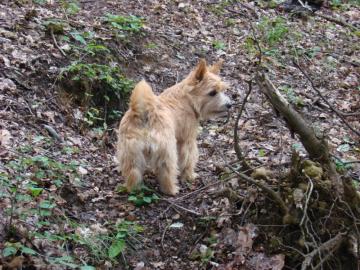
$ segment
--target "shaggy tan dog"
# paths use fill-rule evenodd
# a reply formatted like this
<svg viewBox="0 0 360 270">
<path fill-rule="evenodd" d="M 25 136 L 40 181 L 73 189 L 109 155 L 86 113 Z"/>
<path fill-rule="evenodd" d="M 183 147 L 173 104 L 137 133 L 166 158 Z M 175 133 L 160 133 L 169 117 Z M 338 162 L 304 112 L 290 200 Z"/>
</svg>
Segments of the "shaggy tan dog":
<svg viewBox="0 0 360 270">
<path fill-rule="evenodd" d="M 202 59 L 191 73 L 181 82 L 165 90 L 161 95 L 157 96 L 153 93 L 150 85 L 143 80 L 135 86 L 130 99 L 130 107 L 122 119 L 119 127 L 117 149 L 117 156 L 122 174 L 125 178 L 128 191 L 132 190 L 141 182 L 145 170 L 150 169 L 155 173 L 160 184 L 161 191 L 170 195 L 175 195 L 179 190 L 177 177 L 183 180 L 193 180 L 196 176 L 194 169 L 198 159 L 198 151 L 196 140 L 200 120 L 226 116 L 230 107 L 230 99 L 223 93 L 226 88 L 225 84 L 218 75 L 223 62 L 221 60 L 208 68 L 206 61 Z"/>
</svg>

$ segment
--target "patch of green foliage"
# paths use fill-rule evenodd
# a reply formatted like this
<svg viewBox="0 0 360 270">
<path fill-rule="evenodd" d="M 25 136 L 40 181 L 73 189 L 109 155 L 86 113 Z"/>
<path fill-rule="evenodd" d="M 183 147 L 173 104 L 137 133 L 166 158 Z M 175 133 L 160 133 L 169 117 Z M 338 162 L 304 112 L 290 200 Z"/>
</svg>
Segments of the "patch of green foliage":
<svg viewBox="0 0 360 270">
<path fill-rule="evenodd" d="M 74 15 L 78 13 L 81 9 L 79 5 L 78 1 L 72 0 L 69 1 L 65 0 L 60 0 L 60 3 L 62 7 L 65 11 L 66 13 L 70 15 Z"/>
<path fill-rule="evenodd" d="M 272 19 L 266 17 L 264 18 L 263 18 L 258 26 L 259 30 L 263 33 L 263 37 L 267 44 L 271 47 L 277 44 L 284 39 L 287 34 L 289 30 L 286 24 L 286 20 L 284 18 L 280 17 L 276 17 Z"/>
<path fill-rule="evenodd" d="M 244 46 L 245 50 L 251 58 L 257 58 L 260 52 L 258 47 L 260 47 L 263 58 L 263 64 L 270 62 L 280 67 L 285 67 L 286 63 L 288 63 L 288 57 L 294 58 L 298 59 L 300 55 L 304 55 L 308 52 L 313 57 L 318 51 L 310 49 L 304 49 L 300 43 L 302 36 L 301 32 L 291 27 L 291 22 L 280 16 L 275 17 L 262 17 L 259 23 L 254 25 L 254 31 L 245 39 Z"/>
<path fill-rule="evenodd" d="M 221 41 L 216 40 L 216 41 L 213 42 L 212 45 L 215 49 L 220 50 L 224 50 L 226 48 L 225 44 Z"/>
<path fill-rule="evenodd" d="M 222 0 L 215 4 L 213 4 L 213 3 L 208 6 L 208 10 L 214 14 L 218 16 L 223 16 L 225 13 L 225 9 L 237 1 L 235 0 Z"/>
<path fill-rule="evenodd" d="M 155 194 L 153 190 L 149 188 L 144 185 L 141 185 L 136 189 L 129 194 L 128 201 L 132 203 L 136 206 L 138 207 L 151 204 L 157 202 L 160 198 Z M 122 186 L 117 187 L 117 192 L 122 193 L 126 193 L 126 187 Z"/>
<path fill-rule="evenodd" d="M 292 88 L 286 85 L 284 85 L 279 87 L 279 90 L 286 94 L 286 96 L 289 102 L 294 105 L 300 107 L 304 106 L 304 102 L 302 98 L 296 94 Z"/>
<path fill-rule="evenodd" d="M 126 40 L 129 34 L 137 34 L 141 33 L 142 29 L 143 29 L 145 20 L 143 18 L 136 16 L 132 15 L 126 16 L 122 15 L 106 14 L 103 20 L 106 24 L 110 25 L 111 29 L 112 29 L 115 36 L 123 40 Z"/>
<path fill-rule="evenodd" d="M 64 89 L 75 89 L 71 93 L 74 102 L 82 107 L 85 112 L 83 115 L 83 125 L 86 127 L 97 127 L 101 126 L 106 129 L 109 122 L 117 121 L 126 107 L 129 95 L 134 85 L 133 81 L 127 78 L 122 71 L 116 57 L 117 53 L 108 48 L 113 48 L 111 42 L 106 39 L 102 39 L 93 31 L 84 31 L 72 28 L 67 33 L 63 33 L 62 40 L 68 43 L 70 55 L 72 60 L 70 64 L 61 70 L 59 77 Z M 118 36 L 127 41 L 129 37 L 136 33 L 141 33 L 144 25 L 144 19 L 131 15 L 127 16 L 119 15 L 107 14 L 102 18 L 106 27 Z M 70 4 L 75 2 L 64 1 L 63 6 L 70 8 Z"/>
<path fill-rule="evenodd" d="M 94 63 L 87 63 L 75 61 L 61 71 L 61 77 L 65 76 L 71 80 L 79 83 L 85 92 L 84 100 L 89 100 L 88 107 L 84 119 L 88 126 L 100 125 L 109 121 L 118 119 L 120 117 L 118 109 L 112 104 L 118 104 L 126 100 L 134 85 L 133 81 L 125 77 L 122 73 L 120 67 Z"/>
<path fill-rule="evenodd" d="M 22 148 L 21 153 L 18 157 L 4 164 L 5 171 L 0 172 L 0 200 L 5 199 L 11 203 L 8 208 L 4 209 L 6 227 L 8 235 L 17 235 L 16 225 L 19 220 L 31 225 L 33 229 L 29 233 L 30 239 L 45 239 L 47 243 L 53 243 L 57 253 L 43 258 L 48 264 L 64 269 L 96 269 L 91 264 L 96 265 L 106 260 L 110 261 L 114 264 L 118 263 L 118 257 L 129 246 L 134 247 L 141 241 L 134 238 L 143 231 L 143 227 L 133 222 L 121 220 L 115 224 L 104 224 L 102 229 L 87 229 L 88 225 L 77 223 L 56 211 L 62 209 L 57 196 L 51 188 L 58 187 L 59 192 L 65 184 L 73 183 L 80 180 L 78 173 L 79 163 L 71 161 L 65 163 L 43 155 L 31 155 L 35 151 L 31 146 Z M 28 246 L 14 237 L 7 237 L 0 255 L 8 260 L 12 257 L 23 255 L 44 257 L 38 250 L 34 250 L 32 246 Z M 68 246 L 79 247 L 87 251 L 85 255 L 73 254 L 67 250 Z M 34 144 L 50 147 L 42 136 L 36 136 L 33 140 Z M 76 148 L 66 146 L 63 151 L 70 154 L 76 152 Z M 52 226 L 51 223 L 66 224 L 66 229 L 62 226 Z"/>
<path fill-rule="evenodd" d="M 129 196 L 128 199 L 128 201 L 133 203 L 134 205 L 138 207 L 151 204 L 157 202 L 159 199 L 159 197 L 150 189 L 146 187 L 142 187 L 140 190 L 132 192 Z"/>
</svg>

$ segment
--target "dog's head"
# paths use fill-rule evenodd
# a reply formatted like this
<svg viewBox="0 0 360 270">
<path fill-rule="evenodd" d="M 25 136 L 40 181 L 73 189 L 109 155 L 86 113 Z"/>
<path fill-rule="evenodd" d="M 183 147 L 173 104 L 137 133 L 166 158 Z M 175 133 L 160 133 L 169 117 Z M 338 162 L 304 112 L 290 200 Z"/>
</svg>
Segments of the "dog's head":
<svg viewBox="0 0 360 270">
<path fill-rule="evenodd" d="M 226 83 L 222 81 L 219 75 L 223 61 L 221 60 L 210 66 L 207 66 L 205 59 L 201 59 L 194 70 L 189 75 L 186 80 L 186 83 L 189 87 L 189 93 L 192 104 L 193 102 L 194 109 L 198 114 L 201 119 L 207 119 L 219 117 L 226 117 L 231 106 L 230 98 L 224 93 L 227 87 Z"/>
</svg>

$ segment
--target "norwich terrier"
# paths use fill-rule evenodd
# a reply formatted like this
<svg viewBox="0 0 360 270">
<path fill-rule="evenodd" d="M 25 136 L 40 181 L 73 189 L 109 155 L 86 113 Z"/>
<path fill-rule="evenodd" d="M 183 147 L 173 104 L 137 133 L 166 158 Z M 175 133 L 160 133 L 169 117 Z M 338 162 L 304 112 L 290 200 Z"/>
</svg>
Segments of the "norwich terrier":
<svg viewBox="0 0 360 270">
<path fill-rule="evenodd" d="M 118 134 L 117 155 L 121 172 L 126 181 L 127 191 L 131 191 L 142 182 L 142 178 L 145 170 L 149 169 L 153 171 L 157 177 L 162 192 L 169 195 L 175 195 L 179 190 L 177 176 L 182 180 L 194 180 L 196 176 L 194 169 L 198 159 L 198 151 L 196 140 L 200 120 L 227 116 L 230 106 L 230 98 L 223 93 L 227 86 L 220 78 L 219 74 L 223 61 L 221 60 L 211 66 L 207 66 L 206 61 L 201 59 L 194 70 L 181 82 L 167 89 L 158 96 L 154 94 L 149 84 L 142 80 L 135 86 L 130 99 L 130 108 L 125 114 L 121 121 Z"/>
</svg>

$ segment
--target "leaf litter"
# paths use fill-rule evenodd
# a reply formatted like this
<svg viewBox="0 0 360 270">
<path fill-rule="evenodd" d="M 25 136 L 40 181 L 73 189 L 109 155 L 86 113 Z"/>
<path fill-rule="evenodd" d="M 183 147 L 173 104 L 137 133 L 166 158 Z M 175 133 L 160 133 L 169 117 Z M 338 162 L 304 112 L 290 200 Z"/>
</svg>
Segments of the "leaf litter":
<svg viewBox="0 0 360 270">
<path fill-rule="evenodd" d="M 244 76 L 248 76 L 255 59 L 247 43 L 252 31 L 250 24 L 258 26 L 266 22 L 262 18 L 284 17 L 281 26 L 298 34 L 284 39 L 276 49 L 269 49 L 264 57 L 269 69 L 269 75 L 318 131 L 328 133 L 330 146 L 338 158 L 345 161 L 360 160 L 359 142 L 323 104 L 304 77 L 291 64 L 291 60 L 300 54 L 306 58 L 308 69 L 321 91 L 333 106 L 344 112 L 358 112 L 360 108 L 359 81 L 359 47 L 358 36 L 347 29 L 316 16 L 297 18 L 267 6 L 265 1 L 245 1 L 247 9 L 232 1 L 152 1 L 63 1 L 76 4 L 80 9 L 71 15 L 64 12 L 64 6 L 54 1 L 14 2 L 10 1 L 0 4 L 0 152 L 0 175 L 10 188 L 0 202 L 0 246 L 3 256 L 0 260 L 5 269 L 32 267 L 39 269 L 58 269 L 82 267 L 82 269 L 122 269 L 127 266 L 136 269 L 283 269 L 285 262 L 285 251 L 281 248 L 272 249 L 265 244 L 263 227 L 252 224 L 258 215 L 270 215 L 264 196 L 235 178 L 227 181 L 240 193 L 233 197 L 227 190 L 225 164 L 235 162 L 232 132 L 236 113 L 233 109 L 230 122 L 225 125 L 216 121 L 205 123 L 199 136 L 200 160 L 197 169 L 200 178 L 193 184 L 183 185 L 180 195 L 167 202 L 163 200 L 138 207 L 128 201 L 128 196 L 115 190 L 121 180 L 114 159 L 115 132 L 110 130 L 109 137 L 93 129 L 83 130 L 78 127 L 85 114 L 84 108 L 63 97 L 57 86 L 59 70 L 69 64 L 72 47 L 71 37 L 81 44 L 87 41 L 84 37 L 76 33 L 88 31 L 94 33 L 101 41 L 114 39 L 113 33 L 102 23 L 105 14 L 131 14 L 145 18 L 144 32 L 134 42 L 119 46 L 116 56 L 126 75 L 135 80 L 146 78 L 158 92 L 180 80 L 196 62 L 197 57 L 205 57 L 209 60 L 226 59 L 223 75 L 231 85 L 230 92 L 235 104 L 239 104 L 244 96 L 246 87 Z M 239 127 L 241 132 L 240 145 L 252 164 L 258 166 L 259 177 L 276 184 L 280 179 L 278 174 L 271 172 L 280 166 L 284 170 L 289 162 L 291 149 L 296 147 L 305 154 L 261 94 L 255 90 L 248 103 Z M 347 4 L 343 10 L 324 7 L 322 11 L 345 17 L 353 24 L 358 23 L 359 6 Z M 56 18 L 62 23 L 55 35 L 59 49 L 45 27 Z M 65 143 L 57 142 L 43 127 L 44 123 L 50 125 Z M 356 129 L 360 129 L 359 115 L 346 118 Z M 353 166 L 354 179 L 360 180 L 360 167 L 356 162 Z M 9 213 L 15 198 L 17 208 L 10 221 Z M 148 176 L 148 184 L 156 190 L 153 177 Z M 189 209 L 202 214 L 199 218 L 183 209 Z M 144 228 L 138 232 L 130 232 L 135 225 Z M 61 38 L 62 33 L 71 33 L 69 38 Z M 278 237 L 267 230 L 268 238 Z M 13 229 L 7 234 L 9 223 Z M 115 123 L 109 129 L 117 129 Z M 10 167 L 12 161 L 19 162 Z"/>
</svg>

